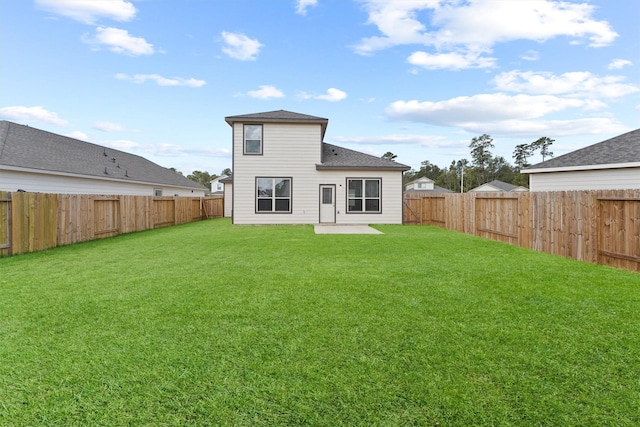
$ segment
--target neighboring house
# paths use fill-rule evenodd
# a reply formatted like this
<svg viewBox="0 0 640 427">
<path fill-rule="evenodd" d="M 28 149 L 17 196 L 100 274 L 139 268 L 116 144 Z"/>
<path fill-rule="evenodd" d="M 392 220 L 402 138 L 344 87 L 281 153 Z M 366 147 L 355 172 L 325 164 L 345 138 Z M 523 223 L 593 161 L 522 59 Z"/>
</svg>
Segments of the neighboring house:
<svg viewBox="0 0 640 427">
<path fill-rule="evenodd" d="M 0 121 L 0 190 L 73 194 L 101 194 L 167 196 L 204 196 L 206 188 L 169 169 L 160 166 L 139 156 L 7 121 Z"/>
<path fill-rule="evenodd" d="M 211 193 L 214 195 L 222 195 L 224 191 L 224 183 L 220 181 L 228 177 L 227 175 L 223 175 L 221 176 L 216 178 L 210 181 L 211 189 Z"/>
<path fill-rule="evenodd" d="M 521 172 L 529 174 L 530 187 L 531 191 L 563 191 L 586 190 L 627 189 L 640 189 L 640 129 L 632 131 L 557 157 L 522 170 Z"/>
<path fill-rule="evenodd" d="M 530 190 L 525 187 L 518 186 L 498 180 L 493 180 L 493 181 L 486 183 L 474 188 L 469 190 L 469 192 L 526 192 Z"/>
<path fill-rule="evenodd" d="M 410 182 L 405 185 L 405 193 L 414 194 L 422 194 L 445 193 L 452 193 L 452 191 L 435 185 L 434 181 L 426 177 L 422 177 Z"/>
<path fill-rule="evenodd" d="M 281 110 L 276 111 L 225 117 L 225 121 L 232 127 L 233 162 L 232 219 L 234 224 L 310 224 L 325 223 L 348 224 L 402 224 L 403 172 L 411 168 L 391 160 L 376 157 L 323 142 L 329 119 Z"/>
</svg>

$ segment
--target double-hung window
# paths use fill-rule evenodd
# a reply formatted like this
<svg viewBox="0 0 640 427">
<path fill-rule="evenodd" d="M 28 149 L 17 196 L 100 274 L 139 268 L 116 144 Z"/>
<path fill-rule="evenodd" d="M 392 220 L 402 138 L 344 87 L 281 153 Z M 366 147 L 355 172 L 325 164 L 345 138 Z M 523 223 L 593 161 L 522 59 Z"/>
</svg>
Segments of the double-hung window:
<svg viewBox="0 0 640 427">
<path fill-rule="evenodd" d="M 370 179 L 347 179 L 348 196 L 347 213 L 381 213 L 381 179 L 377 178 L 372 178 Z"/>
<path fill-rule="evenodd" d="M 263 144 L 263 129 L 262 125 L 244 125 L 244 154 L 249 154 L 258 155 L 262 154 Z"/>
<path fill-rule="evenodd" d="M 291 178 L 256 178 L 256 212 L 291 213 Z"/>
</svg>

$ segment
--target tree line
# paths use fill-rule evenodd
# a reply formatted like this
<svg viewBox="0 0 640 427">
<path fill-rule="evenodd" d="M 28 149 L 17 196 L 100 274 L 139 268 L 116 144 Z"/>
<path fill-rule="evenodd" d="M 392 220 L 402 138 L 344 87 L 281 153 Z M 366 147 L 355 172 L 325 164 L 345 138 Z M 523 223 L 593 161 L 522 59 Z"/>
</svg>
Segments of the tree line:
<svg viewBox="0 0 640 427">
<path fill-rule="evenodd" d="M 543 160 L 553 157 L 550 147 L 555 140 L 546 137 L 542 137 L 528 144 L 520 144 L 515 147 L 513 154 L 514 165 L 510 164 L 503 156 L 493 156 L 494 141 L 488 133 L 472 138 L 469 146 L 471 160 L 465 159 L 455 160 L 447 167 L 441 168 L 427 160 L 423 161 L 418 171 L 412 169 L 405 173 L 405 184 L 421 177 L 426 177 L 434 181 L 436 185 L 460 193 L 462 184 L 464 193 L 473 188 L 493 180 L 498 180 L 520 186 L 528 186 L 528 175 L 520 173 L 521 169 L 531 166 L 527 160 L 537 152 L 541 155 Z M 390 151 L 381 157 L 393 160 L 396 156 Z"/>
<path fill-rule="evenodd" d="M 211 186 L 211 181 L 221 176 L 225 175 L 230 176 L 232 172 L 230 168 L 226 168 L 221 171 L 220 175 L 212 174 L 206 171 L 195 170 L 190 174 L 185 177 L 208 188 L 212 187 Z M 174 168 L 168 168 L 171 170 L 183 176 L 183 173 Z"/>
</svg>

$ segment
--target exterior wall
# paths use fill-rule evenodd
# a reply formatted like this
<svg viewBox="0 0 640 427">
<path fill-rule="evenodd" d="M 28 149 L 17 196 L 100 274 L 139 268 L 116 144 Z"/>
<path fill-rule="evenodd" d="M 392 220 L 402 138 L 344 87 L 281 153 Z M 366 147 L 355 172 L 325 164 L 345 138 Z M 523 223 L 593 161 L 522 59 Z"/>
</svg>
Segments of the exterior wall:
<svg viewBox="0 0 640 427">
<path fill-rule="evenodd" d="M 420 178 L 406 185 L 406 190 L 408 190 L 431 191 L 435 189 L 435 185 L 434 181 L 428 178 Z M 422 184 L 422 186 L 419 185 Z"/>
<path fill-rule="evenodd" d="M 608 169 L 538 173 L 531 173 L 529 178 L 530 184 L 530 191 L 564 191 L 587 190 L 628 189 L 640 189 L 640 168 L 623 168 L 619 169 Z"/>
<path fill-rule="evenodd" d="M 310 224 L 318 221 L 317 183 L 315 165 L 321 161 L 321 125 L 307 124 L 264 123 L 263 128 L 263 146 L 262 155 L 243 155 L 243 124 L 235 123 L 233 129 L 233 224 Z M 292 213 L 256 213 L 256 177 L 292 177 Z"/>
<path fill-rule="evenodd" d="M 232 218 L 233 206 L 233 183 L 224 183 L 224 217 L 228 218 Z"/>
<path fill-rule="evenodd" d="M 0 170 L 0 190 L 11 191 L 23 190 L 29 192 L 53 193 L 62 194 L 96 194 L 119 195 L 139 195 L 154 196 L 154 189 L 162 189 L 164 196 L 186 196 L 203 197 L 205 190 L 201 190 L 141 183 L 134 183 L 103 179 L 96 179 L 39 173 Z"/>
<path fill-rule="evenodd" d="M 314 188 L 316 212 L 319 208 L 319 184 L 336 184 L 336 224 L 402 224 L 403 198 L 402 194 L 403 182 L 403 173 L 399 171 L 374 171 L 344 170 L 328 171 L 317 171 L 319 182 Z M 347 178 L 381 178 L 381 213 L 347 213 Z M 314 222 L 319 222 L 319 213 Z"/>
<path fill-rule="evenodd" d="M 321 162 L 321 125 L 308 124 L 264 123 L 263 128 L 263 155 L 243 155 L 243 124 L 235 123 L 233 129 L 233 223 L 238 225 L 245 224 L 315 224 L 319 222 L 319 185 L 324 184 L 334 184 L 336 188 L 336 224 L 353 224 L 402 223 L 402 171 L 352 171 L 316 170 L 316 165 Z M 355 178 L 382 178 L 382 214 L 346 214 L 346 177 Z M 292 181 L 291 213 L 256 213 L 256 177 L 290 177 Z"/>
</svg>

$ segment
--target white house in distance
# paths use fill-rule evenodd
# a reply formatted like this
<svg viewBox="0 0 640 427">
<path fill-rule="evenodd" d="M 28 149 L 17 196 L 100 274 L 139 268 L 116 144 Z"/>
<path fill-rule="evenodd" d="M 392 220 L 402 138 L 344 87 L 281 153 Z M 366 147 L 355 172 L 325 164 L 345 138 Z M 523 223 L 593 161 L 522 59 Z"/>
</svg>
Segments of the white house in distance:
<svg viewBox="0 0 640 427">
<path fill-rule="evenodd" d="M 469 190 L 469 192 L 526 192 L 530 190 L 522 186 L 518 186 L 498 180 L 494 180 L 487 183 L 481 185 Z"/>
<path fill-rule="evenodd" d="M 224 182 L 220 182 L 229 176 L 223 174 L 223 175 L 216 178 L 210 181 L 211 187 L 211 193 L 214 195 L 222 195 L 224 192 Z"/>
<path fill-rule="evenodd" d="M 233 157 L 232 224 L 402 224 L 402 212 L 403 172 L 411 168 L 407 165 L 350 150 L 323 142 L 329 119 L 282 110 L 226 117 L 225 121 L 232 127 Z"/>
<path fill-rule="evenodd" d="M 421 177 L 417 179 L 410 182 L 405 185 L 405 193 L 422 194 L 445 193 L 452 193 L 452 191 L 442 187 L 436 186 L 434 181 L 427 177 Z"/>
<path fill-rule="evenodd" d="M 522 170 L 521 172 L 529 174 L 530 186 L 531 191 L 564 191 L 587 190 L 630 189 L 640 189 L 640 128 L 615 137 L 554 158 Z"/>
<path fill-rule="evenodd" d="M 206 188 L 169 169 L 165 168 L 139 156 L 7 121 L 0 121 L 0 190 L 71 194 L 143 195 L 152 196 L 204 196 Z"/>
</svg>

